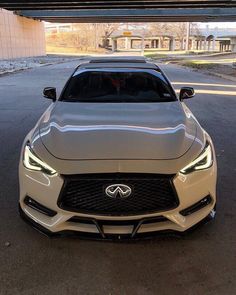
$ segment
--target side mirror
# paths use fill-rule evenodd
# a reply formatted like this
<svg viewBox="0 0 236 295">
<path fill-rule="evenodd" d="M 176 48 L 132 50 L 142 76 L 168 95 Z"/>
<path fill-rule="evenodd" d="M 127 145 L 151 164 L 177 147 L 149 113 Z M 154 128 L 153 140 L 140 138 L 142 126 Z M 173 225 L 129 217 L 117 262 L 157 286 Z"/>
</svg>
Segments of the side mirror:
<svg viewBox="0 0 236 295">
<path fill-rule="evenodd" d="M 195 96 L 195 92 L 193 88 L 191 87 L 184 87 L 182 88 L 181 88 L 179 96 L 180 101 L 182 101 L 182 100 L 191 98 Z"/>
<path fill-rule="evenodd" d="M 44 87 L 43 93 L 44 97 L 50 99 L 54 101 L 56 100 L 56 95 L 57 97 L 56 92 L 56 88 L 54 87 L 46 87 L 45 89 Z"/>
</svg>

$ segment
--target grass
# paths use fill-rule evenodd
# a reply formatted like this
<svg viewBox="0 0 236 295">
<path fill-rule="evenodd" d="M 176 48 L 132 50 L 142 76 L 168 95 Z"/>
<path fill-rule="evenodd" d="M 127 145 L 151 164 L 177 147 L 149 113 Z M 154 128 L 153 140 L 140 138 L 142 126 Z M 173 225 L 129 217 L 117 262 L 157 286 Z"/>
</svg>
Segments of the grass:
<svg viewBox="0 0 236 295">
<path fill-rule="evenodd" d="M 156 59 L 160 59 L 168 57 L 168 56 L 167 54 L 159 53 L 148 52 L 144 52 L 144 56 L 150 58 Z"/>
<path fill-rule="evenodd" d="M 206 70 L 211 69 L 217 66 L 217 64 L 216 63 L 212 63 L 211 61 L 211 63 L 203 61 L 199 60 L 201 61 L 189 61 L 181 62 L 180 64 L 184 66 L 189 67 L 196 69 L 204 69 Z"/>
<path fill-rule="evenodd" d="M 66 48 L 68 47 L 63 47 L 53 46 L 47 45 L 46 48 L 46 52 L 49 54 L 72 54 L 82 55 L 92 53 L 90 54 L 103 53 L 106 51 L 104 49 L 100 49 L 94 50 L 95 49 L 82 50 L 79 49 L 74 47 Z"/>
<path fill-rule="evenodd" d="M 192 51 L 177 51 L 159 50 L 150 50 L 146 49 L 144 53 L 144 56 L 155 59 L 161 59 L 170 57 L 171 59 L 177 57 L 175 58 L 180 58 L 182 55 L 184 59 L 185 55 L 187 57 L 190 55 L 195 55 L 197 56 L 205 54 L 213 54 L 213 52 L 203 51 L 196 51 L 198 50 Z"/>
</svg>

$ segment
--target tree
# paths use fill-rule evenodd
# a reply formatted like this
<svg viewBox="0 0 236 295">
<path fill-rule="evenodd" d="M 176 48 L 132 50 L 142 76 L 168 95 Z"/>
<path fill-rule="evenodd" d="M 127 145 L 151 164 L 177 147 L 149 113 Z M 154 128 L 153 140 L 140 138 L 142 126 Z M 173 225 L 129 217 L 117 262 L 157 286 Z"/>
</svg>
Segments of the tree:
<svg viewBox="0 0 236 295">
<path fill-rule="evenodd" d="M 162 46 L 163 48 L 163 42 L 164 36 L 170 36 L 175 38 L 179 40 L 180 45 L 180 49 L 183 50 L 184 48 L 184 40 L 186 39 L 187 29 L 187 23 L 185 22 L 179 22 L 177 23 L 150 23 L 148 27 L 149 34 L 153 36 L 160 36 L 161 47 Z M 198 26 L 197 23 L 193 23 L 192 25 L 191 23 L 191 35 L 200 35 L 200 31 Z"/>
<path fill-rule="evenodd" d="M 108 46 L 109 42 L 109 38 L 113 32 L 119 29 L 120 25 L 121 24 L 115 23 L 100 23 L 102 24 L 98 24 L 97 28 L 98 30 L 98 34 L 102 39 L 102 47 L 105 48 Z"/>
</svg>

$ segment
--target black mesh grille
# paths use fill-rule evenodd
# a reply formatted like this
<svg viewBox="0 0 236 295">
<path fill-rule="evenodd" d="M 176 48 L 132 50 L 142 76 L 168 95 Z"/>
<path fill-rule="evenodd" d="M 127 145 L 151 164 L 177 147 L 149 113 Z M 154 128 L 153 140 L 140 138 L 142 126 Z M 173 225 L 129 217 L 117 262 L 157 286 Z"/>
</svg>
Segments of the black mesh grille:
<svg viewBox="0 0 236 295">
<path fill-rule="evenodd" d="M 65 181 L 58 202 L 59 207 L 65 210 L 74 211 L 85 213 L 105 215 L 136 215 L 169 210 L 178 207 L 178 199 L 172 184 L 173 175 L 143 174 L 134 174 L 118 173 L 116 174 L 92 174 L 69 176 L 64 176 Z M 118 196 L 115 198 L 111 198 L 106 195 L 105 190 L 107 186 L 118 183 L 127 185 L 133 190 L 130 196 L 126 198 L 121 198 Z"/>
</svg>

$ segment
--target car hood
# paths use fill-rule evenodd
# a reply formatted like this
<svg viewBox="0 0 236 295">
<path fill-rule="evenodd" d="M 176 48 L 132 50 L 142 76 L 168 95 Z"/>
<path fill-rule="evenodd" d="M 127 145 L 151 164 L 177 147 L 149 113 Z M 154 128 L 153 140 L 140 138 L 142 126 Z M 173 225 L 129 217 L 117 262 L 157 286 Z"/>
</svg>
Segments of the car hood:
<svg viewBox="0 0 236 295">
<path fill-rule="evenodd" d="M 62 102 L 58 101 L 47 110 L 39 123 L 39 132 L 42 142 L 47 150 L 56 158 L 72 160 L 105 159 L 175 159 L 180 157 L 187 152 L 195 139 L 197 129 L 195 120 L 191 113 L 187 114 L 179 101 L 162 103 L 84 103 Z"/>
</svg>

